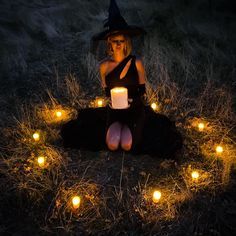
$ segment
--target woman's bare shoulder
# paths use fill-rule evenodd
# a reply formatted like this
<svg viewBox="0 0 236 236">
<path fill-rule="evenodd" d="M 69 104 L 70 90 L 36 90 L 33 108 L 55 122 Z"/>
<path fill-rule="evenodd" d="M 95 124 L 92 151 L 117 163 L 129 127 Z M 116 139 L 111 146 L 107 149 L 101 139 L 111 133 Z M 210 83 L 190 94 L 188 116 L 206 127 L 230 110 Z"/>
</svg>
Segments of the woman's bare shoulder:
<svg viewBox="0 0 236 236">
<path fill-rule="evenodd" d="M 109 57 L 104 58 L 101 62 L 100 60 L 99 67 L 101 69 L 106 68 L 111 60 Z"/>
</svg>

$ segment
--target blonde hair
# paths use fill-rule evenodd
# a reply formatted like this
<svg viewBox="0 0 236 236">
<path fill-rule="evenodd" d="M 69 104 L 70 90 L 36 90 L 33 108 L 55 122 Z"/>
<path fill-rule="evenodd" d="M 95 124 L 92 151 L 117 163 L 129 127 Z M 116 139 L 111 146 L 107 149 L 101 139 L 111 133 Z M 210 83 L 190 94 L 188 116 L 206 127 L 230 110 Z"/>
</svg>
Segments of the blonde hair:
<svg viewBox="0 0 236 236">
<path fill-rule="evenodd" d="M 131 40 L 129 36 L 118 33 L 117 34 L 113 34 L 107 38 L 107 54 L 110 56 L 114 55 L 113 54 L 113 50 L 111 44 L 111 39 L 116 36 L 120 35 L 124 36 L 125 39 L 124 52 L 125 57 L 129 56 L 132 50 L 132 45 Z"/>
</svg>

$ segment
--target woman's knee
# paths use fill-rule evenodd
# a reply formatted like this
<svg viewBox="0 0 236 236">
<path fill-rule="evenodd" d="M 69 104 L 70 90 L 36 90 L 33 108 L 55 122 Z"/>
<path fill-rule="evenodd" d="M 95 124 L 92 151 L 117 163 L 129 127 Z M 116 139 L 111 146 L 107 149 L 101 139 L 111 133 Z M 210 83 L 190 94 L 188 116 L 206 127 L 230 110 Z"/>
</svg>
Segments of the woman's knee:
<svg viewBox="0 0 236 236">
<path fill-rule="evenodd" d="M 128 126 L 124 125 L 122 128 L 121 133 L 121 146 L 123 150 L 128 151 L 131 149 L 132 145 L 132 135 L 130 130 Z"/>
<path fill-rule="evenodd" d="M 115 143 L 107 142 L 107 147 L 108 145 L 109 150 L 114 151 L 118 149 L 119 145 L 119 143 Z"/>
<path fill-rule="evenodd" d="M 122 143 L 121 145 L 122 149 L 126 151 L 130 151 L 131 147 L 132 147 L 132 143 L 130 144 L 126 143 Z"/>
<path fill-rule="evenodd" d="M 118 122 L 114 122 L 113 125 L 112 123 L 108 129 L 106 137 L 106 142 L 109 149 L 113 151 L 117 150 L 119 146 L 121 135 L 121 127 L 122 127 L 120 123 Z"/>
</svg>

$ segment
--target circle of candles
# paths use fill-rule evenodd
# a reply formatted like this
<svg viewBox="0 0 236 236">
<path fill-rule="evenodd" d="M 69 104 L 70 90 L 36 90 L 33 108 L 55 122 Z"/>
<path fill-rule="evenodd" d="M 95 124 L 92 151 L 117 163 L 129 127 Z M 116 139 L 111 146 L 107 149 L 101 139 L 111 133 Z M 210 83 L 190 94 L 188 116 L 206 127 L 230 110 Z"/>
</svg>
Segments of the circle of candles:
<svg viewBox="0 0 236 236">
<path fill-rule="evenodd" d="M 35 132 L 33 135 L 33 139 L 36 141 L 39 141 L 40 137 L 39 133 Z"/>
<path fill-rule="evenodd" d="M 199 177 L 199 173 L 197 171 L 193 171 L 191 174 L 193 180 L 197 180 Z"/>
<path fill-rule="evenodd" d="M 80 205 L 81 199 L 79 196 L 74 196 L 72 199 L 72 204 L 74 209 L 78 209 Z"/>
<path fill-rule="evenodd" d="M 205 127 L 204 122 L 203 124 L 202 122 L 198 124 L 198 127 L 199 131 L 203 131 L 203 130 Z"/>
<path fill-rule="evenodd" d="M 40 167 L 44 167 L 45 163 L 45 157 L 41 156 L 39 156 L 37 160 L 38 164 Z"/>
<path fill-rule="evenodd" d="M 56 115 L 59 119 L 62 115 L 62 112 L 61 111 L 57 111 L 56 114 Z"/>
<path fill-rule="evenodd" d="M 151 105 L 151 107 L 153 110 L 157 110 L 157 104 L 153 102 Z"/>
<path fill-rule="evenodd" d="M 158 203 L 160 200 L 161 196 L 161 192 L 159 191 L 154 191 L 152 200 L 153 200 L 154 203 Z"/>
<path fill-rule="evenodd" d="M 220 154 L 223 152 L 223 147 L 219 145 L 219 146 L 216 147 L 216 151 L 219 155 Z"/>
<path fill-rule="evenodd" d="M 102 107 L 103 105 L 103 99 L 98 99 L 97 101 L 97 105 L 98 107 Z"/>
</svg>

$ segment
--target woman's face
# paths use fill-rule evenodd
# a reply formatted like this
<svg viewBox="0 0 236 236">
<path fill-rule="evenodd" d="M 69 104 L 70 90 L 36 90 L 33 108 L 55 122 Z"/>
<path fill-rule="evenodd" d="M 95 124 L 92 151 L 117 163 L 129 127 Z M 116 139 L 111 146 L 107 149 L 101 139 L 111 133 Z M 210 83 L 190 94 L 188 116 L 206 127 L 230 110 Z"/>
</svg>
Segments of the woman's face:
<svg viewBox="0 0 236 236">
<path fill-rule="evenodd" d="M 117 36 L 112 36 L 110 39 L 111 46 L 113 50 L 114 53 L 124 52 L 125 45 L 126 41 L 124 36 L 122 35 L 115 35 Z"/>
</svg>

